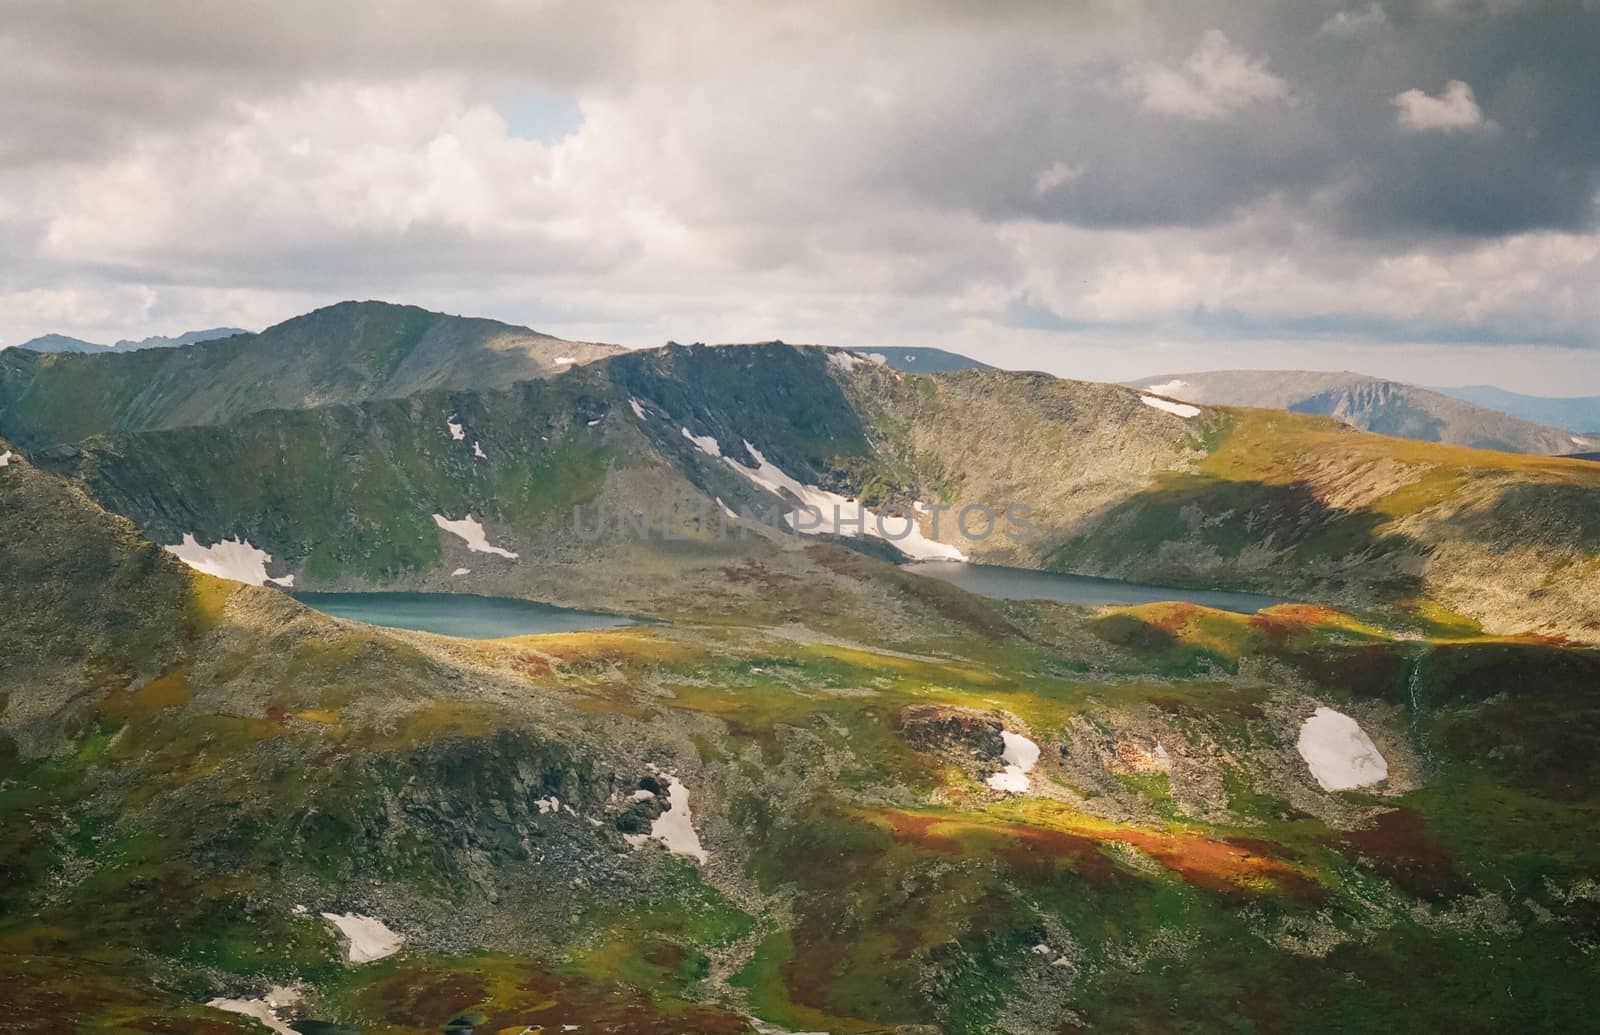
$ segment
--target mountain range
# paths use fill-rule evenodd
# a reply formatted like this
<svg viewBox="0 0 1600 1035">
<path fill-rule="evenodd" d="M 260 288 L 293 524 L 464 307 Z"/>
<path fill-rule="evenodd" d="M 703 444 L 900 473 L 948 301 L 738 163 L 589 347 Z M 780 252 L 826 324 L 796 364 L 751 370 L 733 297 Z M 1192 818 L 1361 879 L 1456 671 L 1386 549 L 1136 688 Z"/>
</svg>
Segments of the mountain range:
<svg viewBox="0 0 1600 1035">
<path fill-rule="evenodd" d="M 1586 437 L 1600 439 L 1600 396 L 1574 397 L 1550 397 L 1526 395 L 1487 385 L 1434 388 L 1436 392 L 1479 406 L 1499 411 L 1531 421 L 1587 433 Z"/>
<path fill-rule="evenodd" d="M 620 347 L 567 341 L 492 320 L 452 317 L 408 306 L 350 302 L 331 306 L 260 331 L 168 348 L 85 356 L 12 349 L 0 353 L 0 434 L 24 446 L 41 440 L 68 441 L 100 433 L 219 423 L 264 410 L 307 407 L 376 398 L 394 398 L 431 388 L 495 386 L 560 372 L 564 367 L 621 351 Z"/>
<path fill-rule="evenodd" d="M 1582 563 L 1600 530 L 1575 516 L 1593 512 L 1600 471 L 1592 465 L 1361 434 L 1325 417 L 1291 412 L 1177 404 L 1137 390 L 1002 370 L 965 370 L 923 379 L 846 351 L 778 344 L 626 350 L 564 342 L 526 330 L 377 303 L 344 303 L 246 337 L 130 356 L 0 355 L 0 434 L 162 543 L 243 539 L 272 554 L 300 588 L 471 588 L 571 605 L 658 615 L 723 605 L 720 568 L 752 546 L 715 542 L 690 552 L 657 542 L 583 542 L 572 510 L 642 512 L 668 498 L 708 507 L 773 504 L 783 480 L 872 507 L 929 503 L 1031 508 L 1034 536 L 1022 543 L 998 535 L 979 540 L 947 524 L 934 539 L 974 560 L 1175 585 L 1224 587 L 1382 610 L 1430 597 L 1498 631 L 1538 630 L 1588 639 L 1600 634 L 1589 604 L 1595 573 Z M 433 514 L 451 519 L 470 513 L 523 561 L 482 563 L 438 530 Z"/>
<path fill-rule="evenodd" d="M 1561 455 L 1588 451 L 1600 445 L 1600 438 L 1568 430 L 1566 426 L 1544 425 L 1492 408 L 1450 397 L 1443 392 L 1348 372 L 1233 370 L 1154 376 L 1127 383 L 1187 402 L 1237 406 L 1264 407 L 1331 416 L 1360 429 L 1385 435 L 1518 453 Z"/>
<path fill-rule="evenodd" d="M 249 333 L 239 328 L 221 327 L 186 332 L 176 336 L 151 336 L 138 340 L 122 339 L 111 345 L 107 346 L 60 334 L 48 334 L 31 339 L 14 347 L 37 352 L 80 353 L 95 353 L 107 350 L 133 351 L 152 348 L 166 348 L 230 337 L 234 335 Z"/>
<path fill-rule="evenodd" d="M 373 302 L 339 304 L 252 335 L 133 355 L 0 354 L 0 1017 L 17 1031 L 398 1033 L 600 1031 L 709 1034 L 1273 1030 L 1551 1030 L 1585 1015 L 1596 974 L 1600 709 L 1600 464 L 1370 434 L 1324 415 L 1176 400 L 1171 393 L 985 368 L 911 374 L 862 351 L 774 343 L 633 350 L 567 343 L 527 329 Z M 298 590 L 431 591 L 532 599 L 633 617 L 627 627 L 478 641 L 375 626 L 314 612 L 281 585 Z M 1122 608 L 983 598 L 899 562 L 960 555 L 983 563 L 1257 592 L 1290 602 L 1239 614 L 1175 600 Z M 1029 535 L 988 534 L 983 516 L 1021 505 Z M 820 524 L 782 519 L 801 502 L 828 508 Z M 917 534 L 871 534 L 893 512 Z M 239 579 L 191 568 L 197 550 Z"/>
</svg>

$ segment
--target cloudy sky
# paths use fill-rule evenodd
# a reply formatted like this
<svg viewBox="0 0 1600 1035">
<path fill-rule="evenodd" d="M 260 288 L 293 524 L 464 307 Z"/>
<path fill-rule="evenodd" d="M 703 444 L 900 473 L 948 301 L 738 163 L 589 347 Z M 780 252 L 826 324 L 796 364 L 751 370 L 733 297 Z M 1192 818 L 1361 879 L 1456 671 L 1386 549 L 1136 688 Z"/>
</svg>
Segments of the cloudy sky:
<svg viewBox="0 0 1600 1035">
<path fill-rule="evenodd" d="M 1073 376 L 1115 379 L 1224 366 L 1346 368 L 1439 384 L 1485 381 L 1558 395 L 1600 389 L 1600 0 L 1296 0 L 1284 3 L 1131 0 L 982 4 L 953 0 L 570 4 L 506 1 L 0 0 L 0 345 L 52 330 L 103 341 L 223 324 L 257 328 L 340 298 L 380 298 L 511 320 L 561 335 L 638 345 L 779 338 L 856 346 L 929 345 Z"/>
</svg>

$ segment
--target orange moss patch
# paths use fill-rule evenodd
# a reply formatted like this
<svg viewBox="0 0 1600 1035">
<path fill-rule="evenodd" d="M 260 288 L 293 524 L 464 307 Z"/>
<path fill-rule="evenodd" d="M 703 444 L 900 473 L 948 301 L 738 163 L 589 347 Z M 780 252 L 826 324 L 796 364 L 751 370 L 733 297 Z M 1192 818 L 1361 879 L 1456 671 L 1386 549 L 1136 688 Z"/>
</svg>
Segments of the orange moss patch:
<svg viewBox="0 0 1600 1035">
<path fill-rule="evenodd" d="M 182 672 L 175 670 L 149 681 L 135 690 L 113 692 L 103 699 L 99 707 L 100 713 L 107 718 L 124 722 L 147 719 L 163 708 L 184 704 L 192 697 L 193 689 Z"/>
<path fill-rule="evenodd" d="M 1214 838 L 1183 830 L 1158 830 L 1114 824 L 1037 802 L 1031 810 L 1039 814 L 1039 822 L 1018 823 L 968 815 L 893 810 L 867 818 L 874 823 L 929 850 L 949 854 L 963 853 L 972 839 L 998 835 L 1010 842 L 993 847 L 997 855 L 1016 866 L 1035 867 L 1054 858 L 1071 857 L 1077 870 L 1088 879 L 1114 879 L 1115 865 L 1097 846 L 1119 842 L 1137 848 L 1193 886 L 1228 894 L 1274 892 L 1305 900 L 1320 899 L 1323 890 L 1310 876 L 1273 852 L 1273 845 L 1244 838 Z"/>
</svg>

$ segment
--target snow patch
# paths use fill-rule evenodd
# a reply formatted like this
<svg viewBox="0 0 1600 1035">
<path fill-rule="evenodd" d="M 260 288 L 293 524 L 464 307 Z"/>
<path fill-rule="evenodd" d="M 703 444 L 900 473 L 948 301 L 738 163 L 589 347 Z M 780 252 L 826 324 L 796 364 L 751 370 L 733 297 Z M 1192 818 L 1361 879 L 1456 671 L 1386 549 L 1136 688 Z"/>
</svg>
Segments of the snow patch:
<svg viewBox="0 0 1600 1035">
<path fill-rule="evenodd" d="M 13 455 L 12 451 L 8 450 L 0 454 L 0 467 L 4 467 L 9 466 L 11 459 Z"/>
<path fill-rule="evenodd" d="M 558 797 L 553 796 L 543 799 L 536 799 L 535 804 L 538 808 L 541 815 L 560 811 L 561 806 Z"/>
<path fill-rule="evenodd" d="M 716 459 L 722 457 L 720 446 L 715 436 L 698 436 L 691 433 L 685 426 L 681 431 L 683 436 L 691 442 L 701 452 Z"/>
<path fill-rule="evenodd" d="M 472 447 L 473 449 L 474 456 L 479 459 L 487 460 L 488 458 L 482 449 L 480 442 L 475 440 Z"/>
<path fill-rule="evenodd" d="M 1149 395 L 1141 395 L 1139 400 L 1148 406 L 1185 418 L 1191 418 L 1200 415 L 1201 410 L 1197 407 L 1185 403 L 1175 402 Z"/>
<path fill-rule="evenodd" d="M 805 534 L 831 534 L 855 537 L 863 533 L 889 541 L 905 554 L 916 560 L 967 560 L 966 556 L 955 547 L 926 537 L 918 525 L 902 514 L 888 514 L 883 517 L 884 530 L 879 531 L 879 516 L 857 502 L 835 493 L 802 484 L 768 461 L 747 439 L 743 444 L 758 466 L 753 470 L 729 458 L 723 458 L 732 469 L 754 484 L 781 497 L 788 495 L 805 507 L 815 508 L 820 520 L 813 522 L 808 515 L 803 528 L 792 512 L 784 517 L 792 529 Z"/>
<path fill-rule="evenodd" d="M 338 914 L 323 912 L 320 916 L 334 925 L 348 941 L 348 962 L 359 964 L 374 961 L 392 955 L 400 949 L 404 942 L 404 936 L 391 930 L 378 919 L 356 914 Z"/>
<path fill-rule="evenodd" d="M 554 359 L 554 363 L 558 365 L 568 365 L 575 364 L 577 360 L 573 357 L 561 356 Z"/>
<path fill-rule="evenodd" d="M 844 371 L 852 371 L 858 361 L 857 357 L 847 352 L 831 352 L 828 357 L 828 361 L 831 366 Z"/>
<path fill-rule="evenodd" d="M 738 515 L 723 501 L 721 497 L 716 497 L 715 500 L 725 516 L 731 519 L 737 519 Z"/>
<path fill-rule="evenodd" d="M 1003 731 L 1001 735 L 1004 743 L 1002 761 L 1006 764 L 1002 769 L 989 777 L 986 782 L 991 788 L 1011 793 L 1025 793 L 1030 789 L 1031 781 L 1028 775 L 1036 765 L 1040 754 L 1040 747 L 1027 737 L 1008 731 Z"/>
<path fill-rule="evenodd" d="M 458 567 L 451 572 L 452 577 L 457 577 L 470 574 L 470 569 L 463 567 Z"/>
<path fill-rule="evenodd" d="M 470 551 L 497 555 L 514 560 L 518 558 L 519 554 L 489 544 L 483 526 L 469 514 L 461 520 L 451 520 L 434 513 L 433 518 L 438 527 L 462 539 L 467 545 Z"/>
<path fill-rule="evenodd" d="M 204 573 L 250 585 L 259 586 L 268 583 L 292 588 L 295 576 L 269 577 L 264 566 L 273 559 L 271 555 L 256 548 L 244 539 L 223 540 L 210 547 L 201 545 L 192 533 L 185 533 L 181 543 L 162 547 L 188 566 Z"/>
<path fill-rule="evenodd" d="M 649 840 L 657 840 L 666 846 L 670 852 L 696 859 L 699 863 L 705 863 L 708 858 L 692 825 L 688 789 L 674 776 L 668 776 L 668 810 L 653 821 L 651 831 L 648 835 L 624 835 L 629 844 L 637 847 Z"/>
<path fill-rule="evenodd" d="M 830 1033 L 817 1031 L 809 1032 L 795 1032 L 772 1023 L 764 1021 L 758 1018 L 749 1018 L 751 1025 L 759 1035 L 830 1035 Z"/>
<path fill-rule="evenodd" d="M 1159 395 L 1183 400 L 1185 394 L 1192 386 L 1186 381 L 1179 379 L 1175 379 L 1165 382 L 1146 386 L 1145 391 Z"/>
<path fill-rule="evenodd" d="M 1372 741 L 1353 718 L 1327 707 L 1319 707 L 1301 725 L 1297 745 L 1297 749 L 1321 787 L 1330 792 L 1348 790 L 1377 783 L 1387 778 L 1388 765 Z"/>
<path fill-rule="evenodd" d="M 629 404 L 632 410 L 638 419 L 643 420 L 647 419 L 647 414 L 638 398 L 630 397 Z"/>
<path fill-rule="evenodd" d="M 292 987 L 272 987 L 264 998 L 251 1000 L 216 998 L 206 1004 L 212 1008 L 252 1018 L 281 1035 L 297 1035 L 293 1028 L 277 1017 L 277 1010 L 289 1007 L 299 1002 L 301 998 L 300 992 Z"/>
<path fill-rule="evenodd" d="M 866 354 L 866 358 L 875 364 L 880 366 L 887 365 L 887 357 L 882 353 L 875 352 Z"/>
<path fill-rule="evenodd" d="M 447 426 L 452 439 L 458 441 L 464 440 L 465 436 L 465 430 L 463 425 L 456 422 L 456 415 L 452 414 L 447 417 Z"/>
</svg>

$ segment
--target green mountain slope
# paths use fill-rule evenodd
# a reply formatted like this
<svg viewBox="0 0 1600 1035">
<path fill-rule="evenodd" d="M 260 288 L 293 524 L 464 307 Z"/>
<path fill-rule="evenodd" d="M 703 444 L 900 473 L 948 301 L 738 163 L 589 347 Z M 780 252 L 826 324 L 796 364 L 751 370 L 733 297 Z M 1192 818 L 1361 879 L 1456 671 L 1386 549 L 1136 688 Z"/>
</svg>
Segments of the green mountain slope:
<svg viewBox="0 0 1600 1035">
<path fill-rule="evenodd" d="M 221 423 L 265 410 L 305 408 L 375 398 L 394 398 L 435 387 L 490 387 L 561 372 L 565 367 L 618 351 L 617 347 L 570 342 L 491 320 L 448 316 L 412 307 L 373 302 L 345 302 L 298 317 L 261 332 L 168 348 L 80 355 L 8 350 L 0 353 L 0 433 L 26 447 L 76 441 L 98 434 Z"/>
<path fill-rule="evenodd" d="M 1563 429 L 1580 426 L 1537 422 L 1429 389 L 1355 374 L 1294 371 L 1217 371 L 1151 377 L 1130 384 L 1193 403 L 1273 408 L 1331 416 L 1360 429 L 1379 434 L 1468 447 L 1529 454 L 1564 455 L 1600 445 L 1600 441 Z"/>
<path fill-rule="evenodd" d="M 1600 469 L 1583 462 L 1485 452 L 1362 434 L 1322 417 L 1216 407 L 1189 412 L 1122 388 L 995 370 L 918 378 L 823 349 L 768 345 L 651 350 L 617 356 L 553 379 L 484 392 L 435 392 L 354 406 L 265 413 L 239 424 L 145 432 L 33 452 L 35 461 L 66 475 L 163 544 L 242 538 L 275 557 L 272 575 L 293 574 L 302 588 L 447 588 L 520 595 L 583 607 L 662 615 L 731 607 L 721 572 L 751 556 L 782 567 L 801 555 L 786 533 L 723 534 L 722 510 L 778 505 L 772 481 L 759 485 L 757 456 L 795 482 L 878 508 L 944 505 L 938 534 L 925 512 L 920 531 L 980 561 L 1076 571 L 1164 584 L 1233 588 L 1391 612 L 1431 598 L 1500 632 L 1535 630 L 1593 640 L 1600 632 L 1594 601 L 1600 567 Z M 519 558 L 472 552 L 435 519 L 480 521 L 491 544 Z M 1032 537 L 1012 539 L 999 515 L 1009 506 L 1026 505 Z M 650 536 L 620 535 L 616 513 L 646 513 Z M 675 539 L 662 538 L 662 507 L 670 508 Z M 985 537 L 986 520 L 969 505 L 997 514 L 996 531 Z M 882 540 L 847 540 L 892 556 Z"/>
<path fill-rule="evenodd" d="M 996 1032 L 1278 1029 L 1364 1031 L 1556 1027 L 1582 1014 L 1595 980 L 1599 725 L 1596 652 L 1531 638 L 1499 639 L 1443 623 L 1414 639 L 1324 608 L 1292 606 L 1249 617 L 1172 604 L 1092 613 L 1059 605 L 983 601 L 826 542 L 796 549 L 855 589 L 798 623 L 757 621 L 804 587 L 740 574 L 753 606 L 731 619 L 496 641 L 456 641 L 327 620 L 278 593 L 190 574 L 50 474 L 18 458 L 0 469 L 0 545 L 6 560 L 38 564 L 45 592 L 7 589 L 9 647 L 23 657 L 56 656 L 51 630 L 76 626 L 95 643 L 95 664 L 43 674 L 0 665 L 0 1001 L 11 1031 L 261 1031 L 209 1002 L 258 1000 L 280 985 L 296 998 L 273 1019 L 304 1031 L 607 1030 L 669 1034 L 771 1030 Z M 1296 750 L 1300 727 L 1321 706 L 1354 718 L 1386 761 L 1385 778 L 1356 791 L 1325 791 Z M 325 914 L 366 917 L 403 939 L 394 955 L 360 963 Z M 672 780 L 687 794 L 699 859 L 649 838 Z M 1041 748 L 1022 793 L 995 789 L 1005 731 Z M 104 564 L 32 559 L 40 544 L 60 544 Z M 113 587 L 134 603 L 88 616 L 82 603 Z M 850 601 L 895 600 L 893 613 Z"/>
</svg>

